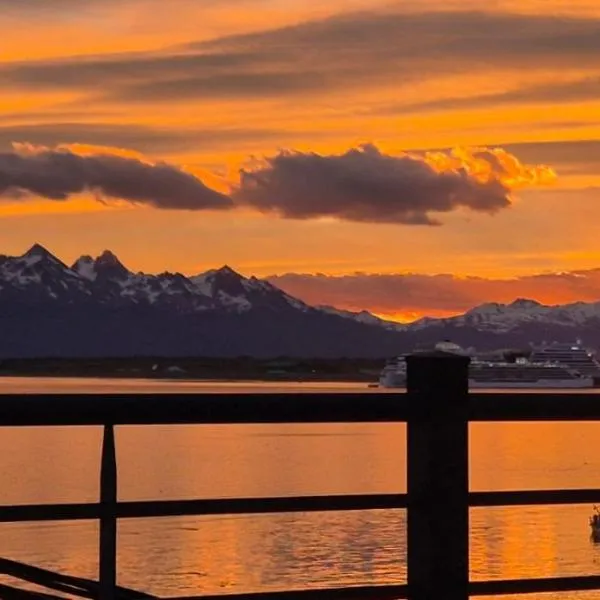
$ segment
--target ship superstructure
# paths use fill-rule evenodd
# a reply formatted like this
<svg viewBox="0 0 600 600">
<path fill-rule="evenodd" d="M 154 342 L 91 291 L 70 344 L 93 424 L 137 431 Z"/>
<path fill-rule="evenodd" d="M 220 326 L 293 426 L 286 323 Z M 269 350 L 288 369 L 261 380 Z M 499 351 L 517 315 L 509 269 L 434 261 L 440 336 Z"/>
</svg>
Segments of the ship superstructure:
<svg viewBox="0 0 600 600">
<path fill-rule="evenodd" d="M 555 343 L 549 344 L 535 348 L 530 357 L 531 362 L 547 362 L 556 363 L 576 370 L 583 375 L 588 377 L 592 377 L 595 381 L 600 382 L 600 365 L 591 352 L 586 349 L 579 340 L 574 343 Z"/>
</svg>

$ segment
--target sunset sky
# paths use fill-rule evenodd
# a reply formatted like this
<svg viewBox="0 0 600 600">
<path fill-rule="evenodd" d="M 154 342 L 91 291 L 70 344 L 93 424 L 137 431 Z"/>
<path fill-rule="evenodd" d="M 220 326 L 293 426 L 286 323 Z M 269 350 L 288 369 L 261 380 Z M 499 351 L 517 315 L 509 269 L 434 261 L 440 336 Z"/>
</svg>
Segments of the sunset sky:
<svg viewBox="0 0 600 600">
<path fill-rule="evenodd" d="M 265 277 L 308 301 L 371 311 L 402 320 L 459 312 L 484 301 L 509 301 L 523 295 L 548 303 L 600 300 L 600 29 L 600 4 L 595 0 L 499 0 L 483 3 L 472 0 L 327 0 L 0 0 L 0 254 L 20 254 L 37 241 L 67 262 L 110 247 L 132 271 L 197 273 L 226 263 L 245 275 Z"/>
</svg>

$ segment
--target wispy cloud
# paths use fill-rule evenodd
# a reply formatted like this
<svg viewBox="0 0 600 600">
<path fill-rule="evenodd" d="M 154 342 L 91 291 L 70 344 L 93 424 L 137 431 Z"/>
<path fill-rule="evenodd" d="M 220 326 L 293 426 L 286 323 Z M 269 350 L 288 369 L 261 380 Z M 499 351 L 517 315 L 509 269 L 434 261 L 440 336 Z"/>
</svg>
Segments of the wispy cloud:
<svg viewBox="0 0 600 600">
<path fill-rule="evenodd" d="M 229 150 L 232 145 L 245 147 L 249 143 L 261 143 L 280 139 L 286 135 L 285 131 L 275 128 L 208 128 L 152 126 L 146 125 L 93 122 L 57 122 L 5 125 L 0 125 L 0 148 L 9 146 L 14 142 L 23 142 L 43 146 L 56 146 L 66 144 L 81 144 L 100 146 L 128 148 L 152 155 L 179 152 L 195 151 L 199 153 L 219 149 Z M 298 137 L 311 136 L 312 131 L 306 129 Z"/>
<path fill-rule="evenodd" d="M 370 114 L 387 115 L 413 113 L 425 113 L 435 111 L 448 111 L 482 109 L 507 105 L 550 104 L 562 104 L 579 102 L 596 101 L 600 95 L 600 77 L 589 77 L 580 78 L 570 78 L 566 80 L 534 85 L 528 85 L 502 92 L 480 94 L 475 93 L 459 96 L 448 96 L 435 99 L 404 103 L 400 102 L 372 109 Z"/>
<path fill-rule="evenodd" d="M 225 37 L 156 52 L 6 64 L 0 70 L 0 83 L 14 87 L 79 90 L 97 95 L 99 84 L 109 98 L 133 101 L 176 101 L 180 99 L 240 96 L 261 98 L 279 94 L 321 93 L 325 89 L 362 89 L 366 86 L 389 86 L 392 74 L 397 85 L 434 76 L 526 67 L 532 69 L 563 68 L 600 68 L 600 19 L 524 14 L 448 11 L 402 12 L 364 11 L 248 34 Z"/>
</svg>

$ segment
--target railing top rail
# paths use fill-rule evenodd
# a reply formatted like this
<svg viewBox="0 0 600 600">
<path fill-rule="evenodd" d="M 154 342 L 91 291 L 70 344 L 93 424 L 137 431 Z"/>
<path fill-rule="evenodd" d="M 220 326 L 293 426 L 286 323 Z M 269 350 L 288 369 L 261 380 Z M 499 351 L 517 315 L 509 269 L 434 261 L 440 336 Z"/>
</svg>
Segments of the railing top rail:
<svg viewBox="0 0 600 600">
<path fill-rule="evenodd" d="M 251 393 L 147 394 L 0 394 L 0 426 L 100 425 L 108 423 L 126 425 L 176 424 L 322 423 L 365 422 L 405 422 L 420 409 L 417 403 L 411 403 L 407 393 L 368 393 Z M 470 393 L 469 398 L 469 421 L 567 421 L 600 420 L 600 394 L 594 393 Z"/>
<path fill-rule="evenodd" d="M 477 421 L 595 421 L 600 420 L 600 393 L 589 392 L 544 392 L 490 393 L 469 393 L 469 421 Z"/>
<path fill-rule="evenodd" d="M 289 423 L 382 422 L 405 421 L 407 404 L 403 394 L 326 393 L 240 393 L 158 394 L 96 394 L 0 395 L 0 426 L 77 425 L 128 424 L 210 424 Z"/>
</svg>

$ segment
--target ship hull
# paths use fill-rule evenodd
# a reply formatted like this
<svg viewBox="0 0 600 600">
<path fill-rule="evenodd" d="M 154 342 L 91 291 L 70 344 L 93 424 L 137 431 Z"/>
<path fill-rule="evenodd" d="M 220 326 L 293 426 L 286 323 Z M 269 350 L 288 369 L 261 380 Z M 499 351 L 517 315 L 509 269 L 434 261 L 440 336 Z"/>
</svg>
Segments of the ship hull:
<svg viewBox="0 0 600 600">
<path fill-rule="evenodd" d="M 591 378 L 578 378 L 576 379 L 563 380 L 555 379 L 542 379 L 535 381 L 492 381 L 479 381 L 469 380 L 469 388 L 476 389 L 569 389 L 585 389 L 594 387 L 594 380 Z"/>
<path fill-rule="evenodd" d="M 571 380 L 543 379 L 536 381 L 516 381 L 512 382 L 502 381 L 477 381 L 469 378 L 469 389 L 584 389 L 596 387 L 593 378 L 580 378 Z M 379 387 L 389 389 L 406 388 L 406 377 L 399 375 L 389 375 L 380 379 Z"/>
<path fill-rule="evenodd" d="M 379 383 L 379 387 L 386 388 L 402 388 L 406 387 L 406 374 L 401 374 L 391 373 L 385 375 L 380 378 Z"/>
</svg>

